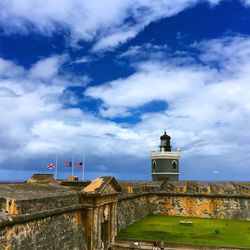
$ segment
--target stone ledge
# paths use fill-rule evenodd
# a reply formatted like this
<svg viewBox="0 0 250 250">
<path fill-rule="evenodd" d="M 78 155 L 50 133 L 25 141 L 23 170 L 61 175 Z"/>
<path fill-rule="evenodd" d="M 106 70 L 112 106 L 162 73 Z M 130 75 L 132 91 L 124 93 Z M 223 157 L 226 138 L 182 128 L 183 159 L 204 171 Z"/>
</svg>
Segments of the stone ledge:
<svg viewBox="0 0 250 250">
<path fill-rule="evenodd" d="M 60 195 L 56 196 L 45 196 L 37 198 L 29 198 L 29 199 L 26 197 L 21 199 L 9 198 L 8 197 L 4 198 L 4 202 L 2 202 L 1 207 L 1 211 L 6 210 L 8 215 L 16 215 L 27 214 L 32 213 L 38 211 L 42 211 L 60 208 L 61 207 L 66 207 L 73 204 L 79 204 L 80 199 L 80 195 L 76 193 L 77 194 L 73 194 L 69 193 L 69 194 Z"/>
<path fill-rule="evenodd" d="M 250 199 L 250 195 L 244 194 L 215 194 L 213 193 L 209 194 L 191 193 L 179 193 L 159 192 L 155 192 L 153 193 L 148 193 L 151 195 L 157 195 L 168 196 L 172 196 L 195 197 L 201 197 L 218 198 L 239 198 Z"/>
<path fill-rule="evenodd" d="M 0 228 L 7 226 L 11 226 L 19 223 L 23 223 L 29 221 L 39 219 L 41 219 L 55 215 L 73 211 L 80 210 L 87 207 L 87 206 L 81 204 L 77 205 L 74 205 L 66 207 L 53 209 L 49 210 L 42 211 L 29 214 L 20 215 L 12 216 L 8 216 L 7 214 L 3 220 L 0 219 Z"/>
<path fill-rule="evenodd" d="M 175 197 L 173 196 L 186 197 L 197 197 L 216 198 L 239 198 L 250 199 L 250 195 L 246 195 L 236 194 L 232 195 L 218 194 L 208 194 L 190 193 L 179 193 L 161 192 L 146 192 L 142 193 L 132 194 L 124 195 L 124 194 L 120 196 L 118 194 L 118 201 L 127 200 L 144 196 L 149 196 L 153 195 L 162 196 Z"/>
</svg>

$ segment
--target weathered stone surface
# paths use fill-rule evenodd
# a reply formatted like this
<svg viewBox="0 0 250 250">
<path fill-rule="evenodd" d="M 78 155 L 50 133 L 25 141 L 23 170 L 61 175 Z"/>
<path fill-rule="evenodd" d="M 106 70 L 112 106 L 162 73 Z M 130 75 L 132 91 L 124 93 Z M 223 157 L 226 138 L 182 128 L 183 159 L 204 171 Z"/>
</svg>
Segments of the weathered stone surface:
<svg viewBox="0 0 250 250">
<path fill-rule="evenodd" d="M 121 191 L 121 188 L 118 183 L 113 176 L 107 176 L 105 177 L 100 177 L 94 180 L 88 185 L 85 188 L 84 186 L 83 192 L 86 194 L 91 194 L 89 195 L 98 194 L 104 195 L 108 194 L 115 193 L 115 194 Z"/>
<path fill-rule="evenodd" d="M 170 196 L 168 197 L 156 195 L 151 195 L 148 197 L 148 201 L 151 205 L 151 214 L 161 214 L 177 216 L 186 216 L 207 218 L 211 218 L 244 219 L 250 219 L 250 206 L 249 199 L 243 198 L 237 198 L 205 197 L 201 197 L 191 196 L 193 197 L 185 196 Z"/>
<path fill-rule="evenodd" d="M 148 198 L 146 195 L 142 196 L 141 196 L 128 199 L 119 200 L 117 207 L 117 230 L 119 231 L 124 228 L 138 220 L 146 216 L 150 213 L 149 208 L 150 207 L 148 202 L 149 202 Z"/>
<path fill-rule="evenodd" d="M 117 182 L 113 177 L 101 177 L 96 179 L 83 189 L 82 194 L 83 194 L 82 199 L 92 209 L 86 209 L 86 219 L 87 223 L 85 225 L 86 245 L 86 249 L 100 249 L 103 242 L 105 250 L 106 250 L 109 244 L 114 242 L 115 237 L 117 232 L 117 215 L 116 211 L 117 203 L 117 193 L 120 192 L 121 188 Z"/>
<path fill-rule="evenodd" d="M 0 231 L 0 243 L 1 249 L 11 250 L 18 249 L 22 250 L 33 249 L 63 249 L 67 250 L 70 249 L 84 249 L 84 235 L 80 211 L 76 212 L 68 213 L 63 214 L 45 218 L 40 220 L 34 220 L 26 223 L 14 225 L 13 227 L 6 227 Z"/>
<path fill-rule="evenodd" d="M 27 182 L 31 183 L 40 182 L 54 182 L 55 180 L 53 178 L 53 174 L 34 174 L 33 176 L 32 174 L 31 180 L 30 178 Z"/>
<path fill-rule="evenodd" d="M 250 206 L 249 183 L 239 183 L 231 182 L 213 183 L 189 181 L 175 181 L 173 182 L 152 183 L 146 182 L 122 182 L 122 192 L 119 196 L 118 205 L 117 204 L 118 214 L 117 222 L 118 226 L 118 231 L 124 228 L 138 220 L 150 214 L 158 214 L 178 216 L 186 216 L 208 218 L 245 219 L 250 219 Z"/>
<path fill-rule="evenodd" d="M 8 250 L 25 249 L 81 249 L 94 250 L 99 249 L 103 240 L 106 249 L 109 243 L 113 242 L 117 231 L 116 222 L 116 212 L 117 194 L 121 189 L 116 180 L 112 177 L 101 177 L 102 183 L 98 187 L 84 190 L 84 188 L 92 183 L 86 182 L 77 185 L 64 182 L 60 185 L 61 182 L 44 183 L 33 182 L 29 183 L 1 185 L 0 192 L 0 205 L 2 209 L 0 212 L 0 249 Z M 91 187 L 96 186 L 92 184 Z M 92 192 L 85 192 L 90 190 Z"/>
<path fill-rule="evenodd" d="M 106 249 L 109 243 L 113 242 L 117 231 L 150 214 L 159 214 L 213 218 L 223 218 L 250 219 L 250 186 L 249 182 L 239 183 L 232 182 L 224 183 L 214 183 L 187 181 L 176 182 L 124 182 L 118 183 L 114 177 L 101 177 L 91 182 L 49 182 L 45 183 L 39 182 L 0 185 L 0 249 L 8 250 L 25 249 L 77 249 L 94 250 L 99 249 L 103 240 Z"/>
<path fill-rule="evenodd" d="M 2 208 L 10 215 L 14 215 L 23 214 L 52 209 L 59 208 L 72 205 L 73 204 L 79 204 L 79 193 L 70 189 L 69 187 L 64 187 L 57 184 L 50 185 L 48 184 L 29 184 L 15 185 L 1 185 L 0 194 L 1 199 L 0 202 Z"/>
</svg>

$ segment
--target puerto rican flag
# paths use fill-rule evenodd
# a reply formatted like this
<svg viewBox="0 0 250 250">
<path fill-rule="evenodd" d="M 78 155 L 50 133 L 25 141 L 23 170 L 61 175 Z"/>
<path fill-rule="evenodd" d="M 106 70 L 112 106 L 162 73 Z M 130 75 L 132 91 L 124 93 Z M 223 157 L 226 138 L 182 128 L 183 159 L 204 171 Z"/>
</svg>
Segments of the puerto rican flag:
<svg viewBox="0 0 250 250">
<path fill-rule="evenodd" d="M 64 161 L 64 166 L 67 167 L 72 167 L 72 162 L 70 161 L 66 161 L 65 163 Z"/>
<path fill-rule="evenodd" d="M 54 169 L 55 167 L 56 166 L 52 163 L 48 163 L 47 168 L 50 169 Z"/>
</svg>

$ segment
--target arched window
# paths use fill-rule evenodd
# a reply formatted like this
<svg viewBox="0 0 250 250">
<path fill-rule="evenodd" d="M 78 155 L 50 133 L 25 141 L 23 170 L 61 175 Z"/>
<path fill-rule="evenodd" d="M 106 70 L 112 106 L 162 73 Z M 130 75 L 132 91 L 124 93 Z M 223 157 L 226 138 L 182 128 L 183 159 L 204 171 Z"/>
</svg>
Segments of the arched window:
<svg viewBox="0 0 250 250">
<path fill-rule="evenodd" d="M 172 162 L 172 166 L 175 171 L 177 168 L 177 163 L 174 159 Z"/>
<path fill-rule="evenodd" d="M 152 164 L 152 169 L 154 173 L 156 169 L 156 164 L 157 166 L 155 159 Z"/>
</svg>

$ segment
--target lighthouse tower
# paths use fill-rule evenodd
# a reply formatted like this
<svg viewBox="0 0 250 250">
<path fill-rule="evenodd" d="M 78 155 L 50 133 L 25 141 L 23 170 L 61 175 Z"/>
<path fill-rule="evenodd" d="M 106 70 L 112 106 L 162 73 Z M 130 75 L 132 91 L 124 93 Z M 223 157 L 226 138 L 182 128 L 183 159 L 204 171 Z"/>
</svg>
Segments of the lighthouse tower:
<svg viewBox="0 0 250 250">
<path fill-rule="evenodd" d="M 179 166 L 180 150 L 175 151 L 171 151 L 171 146 L 170 142 L 171 138 L 165 131 L 164 133 L 160 138 L 161 142 L 160 147 L 160 151 L 152 151 L 151 154 L 151 168 L 152 180 L 155 181 L 174 181 L 179 180 Z"/>
</svg>

